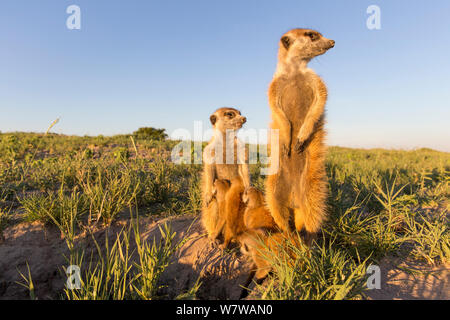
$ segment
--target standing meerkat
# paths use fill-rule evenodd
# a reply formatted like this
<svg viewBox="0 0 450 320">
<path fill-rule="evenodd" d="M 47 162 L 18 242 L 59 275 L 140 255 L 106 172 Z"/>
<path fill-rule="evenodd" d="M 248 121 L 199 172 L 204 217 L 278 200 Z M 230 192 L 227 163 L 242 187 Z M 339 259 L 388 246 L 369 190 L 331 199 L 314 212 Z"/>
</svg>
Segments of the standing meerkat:
<svg viewBox="0 0 450 320">
<path fill-rule="evenodd" d="M 213 202 L 213 191 L 215 179 L 226 180 L 230 182 L 229 188 L 225 195 L 224 214 L 226 222 L 224 229 L 225 247 L 237 235 L 239 224 L 236 220 L 239 218 L 242 206 L 241 196 L 245 189 L 250 186 L 250 180 L 247 161 L 247 157 L 244 144 L 240 142 L 236 135 L 238 131 L 246 121 L 246 117 L 242 116 L 239 110 L 232 108 L 220 108 L 209 117 L 214 130 L 213 136 L 209 143 L 205 148 L 203 156 L 204 160 L 204 166 L 202 180 L 203 206 L 202 215 L 202 222 L 211 240 L 215 241 L 220 233 L 221 225 L 219 222 L 220 211 L 219 206 Z"/>
<path fill-rule="evenodd" d="M 318 231 L 326 215 L 325 211 L 327 192 L 327 181 L 324 163 L 326 150 L 324 142 L 325 135 L 324 126 L 324 109 L 327 98 L 327 90 L 325 85 L 317 74 L 307 67 L 308 62 L 315 57 L 321 55 L 334 46 L 335 42 L 324 37 L 317 31 L 306 29 L 293 29 L 284 34 L 279 42 L 278 65 L 268 92 L 272 120 L 271 129 L 279 129 L 279 146 L 281 151 L 279 155 L 279 169 L 277 173 L 268 176 L 266 183 L 266 203 L 277 225 L 285 232 L 296 230 L 306 232 L 308 243 Z"/>
</svg>

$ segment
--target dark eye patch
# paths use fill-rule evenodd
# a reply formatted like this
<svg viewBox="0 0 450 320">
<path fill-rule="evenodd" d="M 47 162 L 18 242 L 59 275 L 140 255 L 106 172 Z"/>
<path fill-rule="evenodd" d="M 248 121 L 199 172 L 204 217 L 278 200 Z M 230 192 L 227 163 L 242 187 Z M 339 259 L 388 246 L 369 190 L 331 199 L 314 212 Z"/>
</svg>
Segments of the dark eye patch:
<svg viewBox="0 0 450 320">
<path fill-rule="evenodd" d="M 233 118 L 234 117 L 234 113 L 232 112 L 226 112 L 225 111 L 224 116 L 230 117 L 228 118 Z"/>
<path fill-rule="evenodd" d="M 309 37 L 312 41 L 315 41 L 319 39 L 320 37 L 320 35 L 318 33 L 314 32 L 305 32 L 305 36 Z"/>
<path fill-rule="evenodd" d="M 291 44 L 291 39 L 287 36 L 285 36 L 281 38 L 281 41 L 283 45 L 286 48 L 284 49 L 288 49 Z"/>
</svg>

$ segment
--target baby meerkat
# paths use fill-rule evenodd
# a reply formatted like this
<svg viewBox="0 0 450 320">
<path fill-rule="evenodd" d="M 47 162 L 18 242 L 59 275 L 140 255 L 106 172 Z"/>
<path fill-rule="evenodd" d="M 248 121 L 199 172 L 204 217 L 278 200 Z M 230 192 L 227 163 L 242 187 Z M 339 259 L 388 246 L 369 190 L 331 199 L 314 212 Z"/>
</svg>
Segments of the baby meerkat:
<svg viewBox="0 0 450 320">
<path fill-rule="evenodd" d="M 214 231 L 210 238 L 215 240 L 223 236 L 222 232 L 226 222 L 225 215 L 225 211 L 226 195 L 230 187 L 230 183 L 228 180 L 216 179 L 214 182 L 213 193 L 213 197 L 212 201 L 208 204 L 208 211 L 210 212 L 211 216 L 208 221 L 204 221 L 204 224 L 211 223 L 215 224 L 207 227 L 210 228 Z"/>
<path fill-rule="evenodd" d="M 272 232 L 264 228 L 257 229 L 253 229 L 243 233 L 238 237 L 241 244 L 241 253 L 250 257 L 253 263 L 250 274 L 246 281 L 240 299 L 244 298 L 249 294 L 247 289 L 253 280 L 260 285 L 272 270 L 271 257 L 279 257 L 283 258 L 290 257 L 291 261 L 295 260 L 295 254 L 293 253 L 292 246 L 299 247 L 301 244 L 298 236 L 294 233 L 285 233 L 280 231 Z"/>
<path fill-rule="evenodd" d="M 307 67 L 308 62 L 316 56 L 321 55 L 334 46 L 335 42 L 324 37 L 317 31 L 306 29 L 293 29 L 284 34 L 279 42 L 278 65 L 268 92 L 272 120 L 271 129 L 279 129 L 279 144 L 281 152 L 279 156 L 279 169 L 277 173 L 268 176 L 266 183 L 266 202 L 270 212 L 276 223 L 283 231 L 288 232 L 295 230 L 306 231 L 307 240 L 313 238 L 320 228 L 322 223 L 326 216 L 325 205 L 327 194 L 327 182 L 324 162 L 325 152 L 324 109 L 327 98 L 327 89 L 319 76 L 312 70 Z"/>
<path fill-rule="evenodd" d="M 249 187 L 244 193 L 242 199 L 246 206 L 244 214 L 244 224 L 245 228 L 249 230 L 253 229 L 264 228 L 271 229 L 275 229 L 277 225 L 276 225 L 274 220 L 270 213 L 264 204 L 264 196 L 261 191 L 254 187 Z"/>
<path fill-rule="evenodd" d="M 214 241 L 220 233 L 222 228 L 224 228 L 225 247 L 233 240 L 239 231 L 239 224 L 237 220 L 241 215 L 240 213 L 242 206 L 241 196 L 245 189 L 249 187 L 250 183 L 245 146 L 236 136 L 237 132 L 246 121 L 246 117 L 242 116 L 239 110 L 232 108 L 220 108 L 209 117 L 214 130 L 213 136 L 209 143 L 205 148 L 203 157 L 204 161 L 204 166 L 202 180 L 203 205 L 202 216 L 202 222 L 210 238 Z M 213 190 L 215 179 L 226 180 L 230 182 L 229 188 L 225 195 L 225 201 L 223 205 L 224 210 L 224 214 L 220 214 L 219 206 L 216 204 L 209 205 L 213 202 Z M 219 223 L 219 216 L 225 217 L 225 226 Z"/>
</svg>

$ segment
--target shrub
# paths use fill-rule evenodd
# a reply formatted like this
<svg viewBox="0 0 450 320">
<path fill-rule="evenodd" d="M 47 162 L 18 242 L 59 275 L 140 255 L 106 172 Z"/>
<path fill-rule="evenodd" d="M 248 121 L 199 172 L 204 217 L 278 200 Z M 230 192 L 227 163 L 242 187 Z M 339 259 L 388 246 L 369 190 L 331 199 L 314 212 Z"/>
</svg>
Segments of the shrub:
<svg viewBox="0 0 450 320">
<path fill-rule="evenodd" d="M 142 127 L 133 133 L 133 136 L 138 139 L 148 139 L 162 141 L 166 139 L 168 137 L 166 133 L 165 134 L 165 129 L 157 129 L 150 127 Z"/>
</svg>

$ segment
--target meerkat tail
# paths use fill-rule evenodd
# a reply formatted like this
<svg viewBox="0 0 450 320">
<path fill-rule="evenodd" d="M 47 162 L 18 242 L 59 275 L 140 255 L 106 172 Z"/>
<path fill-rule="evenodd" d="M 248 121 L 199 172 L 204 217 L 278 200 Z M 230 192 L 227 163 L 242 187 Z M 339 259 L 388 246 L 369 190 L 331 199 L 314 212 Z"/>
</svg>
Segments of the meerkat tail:
<svg viewBox="0 0 450 320">
<path fill-rule="evenodd" d="M 277 179 L 275 175 L 267 176 L 266 191 L 266 201 L 267 207 L 274 220 L 276 224 L 281 230 L 285 232 L 289 232 L 291 228 L 289 224 L 290 218 L 290 210 L 279 201 L 278 201 L 276 192 L 275 188 L 276 188 Z"/>
</svg>

